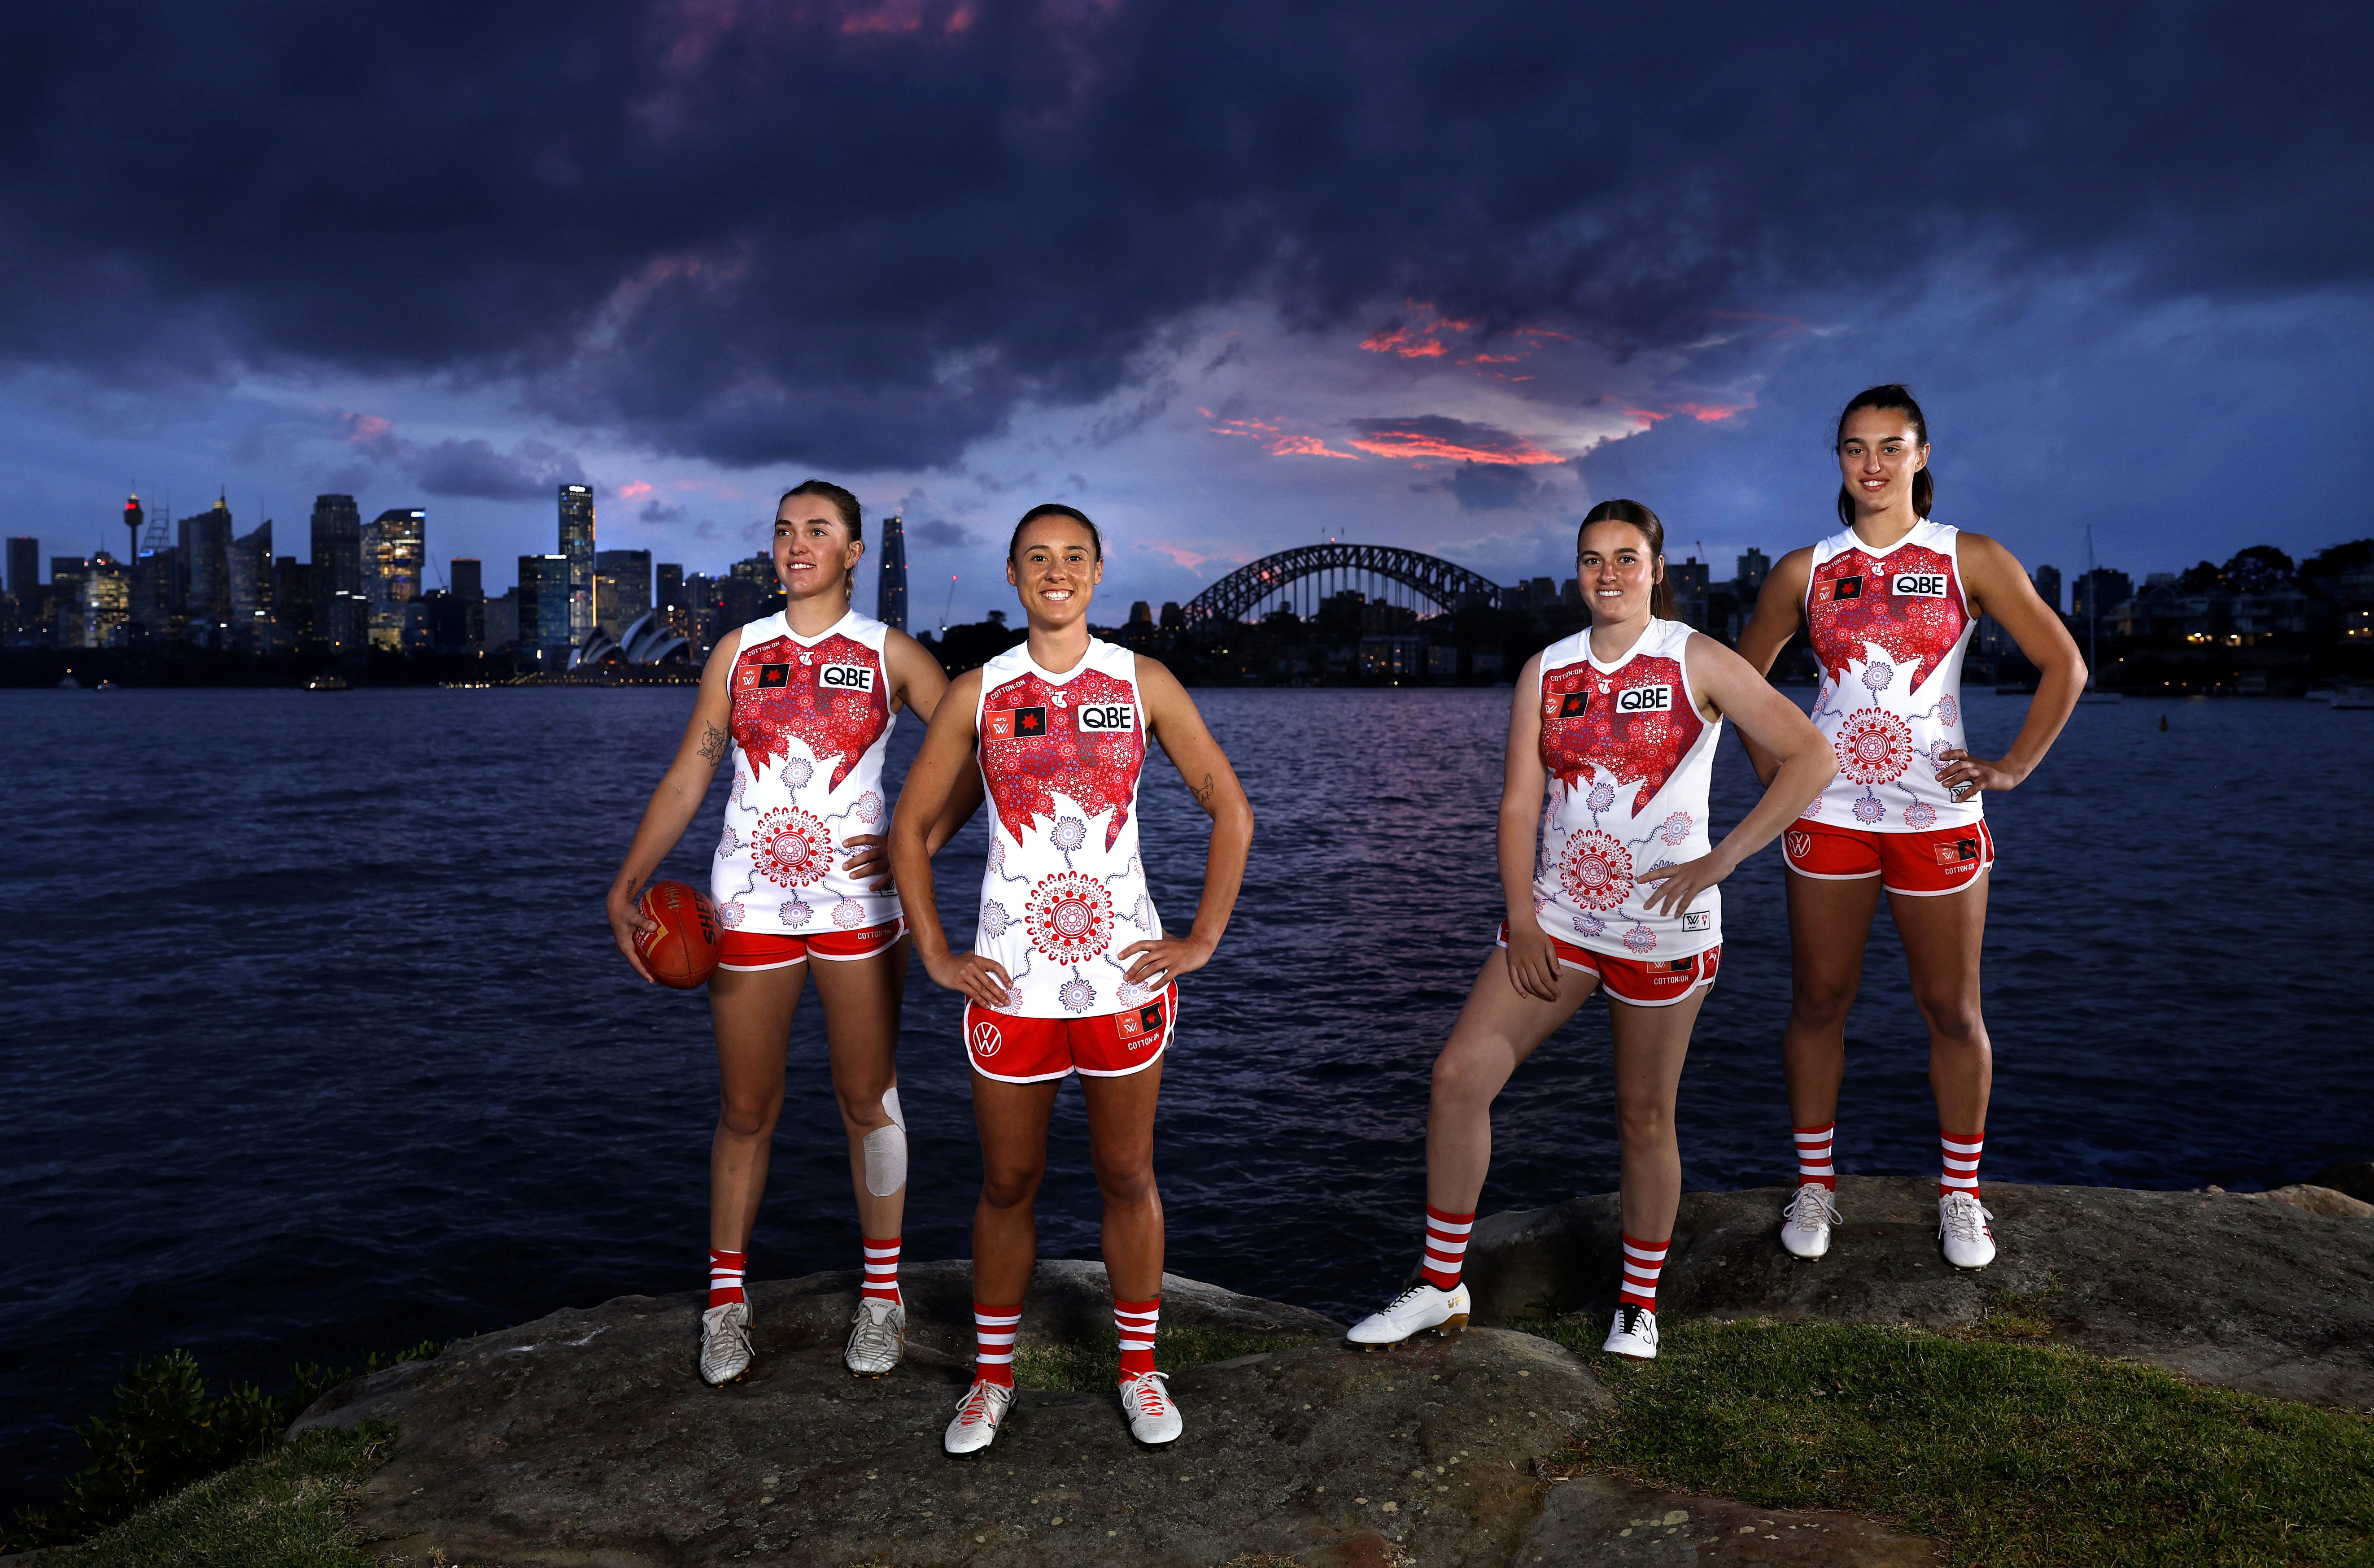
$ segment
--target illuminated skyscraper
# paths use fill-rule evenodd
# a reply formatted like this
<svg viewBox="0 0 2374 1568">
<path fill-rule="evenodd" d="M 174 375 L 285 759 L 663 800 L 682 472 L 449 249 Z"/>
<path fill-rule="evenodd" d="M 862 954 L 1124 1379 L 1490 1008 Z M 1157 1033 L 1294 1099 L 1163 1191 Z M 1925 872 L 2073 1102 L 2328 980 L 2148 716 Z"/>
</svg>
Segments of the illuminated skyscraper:
<svg viewBox="0 0 2374 1568">
<path fill-rule="evenodd" d="M 186 610 L 194 634 L 203 626 L 199 640 L 208 646 L 217 645 L 222 626 L 229 619 L 229 553 L 233 532 L 233 515 L 225 498 L 220 497 L 209 510 L 181 519 L 179 544 L 186 575 Z"/>
<path fill-rule="evenodd" d="M 582 484 L 565 484 L 558 486 L 558 552 L 567 561 L 567 640 L 573 645 L 582 644 L 595 626 L 594 573 L 595 569 L 595 511 L 594 493 Z M 523 640 L 526 638 L 523 612 Z"/>
<path fill-rule="evenodd" d="M 421 509 L 394 509 L 384 511 L 362 531 L 361 566 L 369 620 L 368 638 L 371 646 L 394 649 L 403 649 L 407 607 L 420 597 L 425 553 L 425 510 Z"/>
<path fill-rule="evenodd" d="M 83 646 L 101 648 L 121 640 L 119 635 L 129 622 L 130 574 L 108 551 L 101 549 L 90 560 L 84 581 Z"/>
<path fill-rule="evenodd" d="M 690 638 L 691 631 L 685 592 L 685 575 L 681 563 L 660 563 L 656 568 L 655 607 L 660 613 L 662 620 L 678 635 Z"/>
<path fill-rule="evenodd" d="M 235 646 L 260 647 L 262 635 L 275 612 L 271 521 L 268 518 L 247 536 L 232 540 L 228 556 L 230 602 L 231 641 Z"/>
<path fill-rule="evenodd" d="M 652 564 L 649 550 L 601 550 L 595 555 L 595 622 L 600 630 L 614 640 L 622 638 L 628 626 L 652 608 Z"/>
<path fill-rule="evenodd" d="M 538 649 L 546 660 L 566 661 L 566 650 L 572 645 L 569 617 L 571 602 L 570 564 L 565 555 L 524 555 L 518 558 L 519 575 L 517 591 L 518 643 L 524 649 Z"/>
<path fill-rule="evenodd" d="M 883 523 L 880 563 L 877 579 L 876 618 L 903 633 L 908 627 L 907 564 L 901 515 L 892 513 Z"/>
<path fill-rule="evenodd" d="M 50 558 L 51 599 L 53 613 L 52 640 L 54 647 L 76 648 L 87 646 L 85 632 L 87 618 L 85 588 L 89 564 L 81 557 L 61 556 Z"/>
</svg>

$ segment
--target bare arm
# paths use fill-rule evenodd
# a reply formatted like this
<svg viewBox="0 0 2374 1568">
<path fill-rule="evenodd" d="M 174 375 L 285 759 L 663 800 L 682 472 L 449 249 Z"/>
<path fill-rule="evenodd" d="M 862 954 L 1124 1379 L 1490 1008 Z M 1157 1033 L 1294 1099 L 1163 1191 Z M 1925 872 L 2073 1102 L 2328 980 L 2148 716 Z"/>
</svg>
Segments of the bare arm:
<svg viewBox="0 0 2374 1568">
<path fill-rule="evenodd" d="M 1510 933 L 1506 963 L 1510 982 L 1522 994 L 1554 1001 L 1559 992 L 1560 968 L 1551 939 L 1542 930 L 1534 900 L 1534 879 L 1546 788 L 1546 774 L 1540 757 L 1540 653 L 1525 663 L 1517 678 L 1504 761 L 1504 788 L 1495 837 Z"/>
<path fill-rule="evenodd" d="M 1645 908 L 1672 915 L 1683 911 L 1707 888 L 1717 884 L 1797 819 L 1836 775 L 1839 765 L 1834 749 L 1803 711 L 1772 687 L 1745 657 L 1701 634 L 1689 638 L 1685 655 L 1690 684 L 1700 698 L 1736 724 L 1752 755 L 1770 759 L 1774 769 L 1760 801 L 1708 855 L 1693 860 L 1640 873 L 1639 881 L 1662 883 L 1643 900 Z"/>
<path fill-rule="evenodd" d="M 1136 659 L 1137 685 L 1153 735 L 1187 783 L 1191 793 L 1213 821 L 1203 893 L 1193 927 L 1185 938 L 1162 937 L 1131 943 L 1117 955 L 1125 962 L 1137 954 L 1123 977 L 1132 983 L 1161 984 L 1205 965 L 1226 929 L 1240 889 L 1254 824 L 1250 803 L 1231 766 L 1183 687 L 1164 665 L 1142 655 Z"/>
<path fill-rule="evenodd" d="M 1760 679 L 1768 677 L 1777 657 L 1804 624 L 1804 604 L 1810 580 L 1812 552 L 1810 547 L 1789 552 L 1777 563 L 1761 589 L 1755 613 L 1740 638 L 1736 653 Z M 1769 785 L 1780 764 L 1777 757 L 1760 749 L 1744 723 L 1740 727 L 1741 738 L 1759 780 Z"/>
<path fill-rule="evenodd" d="M 651 798 L 625 858 L 605 898 L 605 911 L 619 948 L 636 972 L 649 982 L 652 977 L 634 947 L 634 936 L 656 927 L 634 907 L 649 877 L 680 839 L 703 802 L 716 770 L 730 748 L 731 695 L 728 681 L 738 653 L 738 629 L 720 640 L 705 666 L 694 709 L 676 755 Z"/>
<path fill-rule="evenodd" d="M 960 675 L 948 685 L 933 716 L 923 746 L 905 780 L 890 825 L 888 856 L 918 958 L 934 982 L 993 1007 L 1006 1004 L 1012 977 L 1002 965 L 975 953 L 955 955 L 937 914 L 930 859 L 938 846 L 933 838 L 966 787 L 963 776 L 971 772 L 973 799 L 979 800 L 976 713 L 981 678 L 978 670 Z"/>
<path fill-rule="evenodd" d="M 2039 681 L 2016 743 L 2000 760 L 1990 761 L 1956 748 L 1945 752 L 1936 778 L 1949 788 L 1967 781 L 1987 790 L 2009 790 L 2027 778 L 2043 758 L 2066 722 L 2085 685 L 2087 673 L 2081 654 L 2062 619 L 2042 602 L 2019 562 L 2003 545 L 1988 537 L 1964 532 L 1958 538 L 1957 562 L 1976 611 L 1992 616 L 2012 637 L 2023 653 L 2039 671 Z"/>
<path fill-rule="evenodd" d="M 902 705 L 928 725 L 950 684 L 939 664 L 914 638 L 894 629 L 886 637 L 885 661 L 889 704 L 895 713 Z M 894 886 L 887 851 L 887 833 L 855 834 L 842 841 L 841 847 L 853 852 L 842 868 L 852 879 L 876 878 L 869 885 L 877 893 Z M 928 848 L 933 854 L 957 834 L 978 808 L 981 796 L 976 769 L 963 776 L 970 787 L 961 784 L 928 836 Z"/>
</svg>

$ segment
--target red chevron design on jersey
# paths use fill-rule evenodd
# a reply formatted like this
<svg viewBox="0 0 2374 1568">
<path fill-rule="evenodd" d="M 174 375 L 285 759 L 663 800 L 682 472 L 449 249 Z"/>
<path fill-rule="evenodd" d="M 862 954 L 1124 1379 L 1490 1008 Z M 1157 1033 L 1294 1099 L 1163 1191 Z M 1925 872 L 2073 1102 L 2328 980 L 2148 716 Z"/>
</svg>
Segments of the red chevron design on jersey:
<svg viewBox="0 0 2374 1568">
<path fill-rule="evenodd" d="M 1866 645 L 1882 648 L 1899 663 L 1915 663 L 1912 689 L 1918 690 L 1948 655 L 1969 622 L 1953 556 L 1923 546 L 1903 545 L 1881 558 L 1851 548 L 1823 564 L 1814 574 L 1807 610 L 1808 636 L 1818 659 L 1834 682 L 1844 684 L 1851 662 L 1866 659 Z M 1946 591 L 1942 597 L 1901 596 L 1891 591 L 1895 580 L 1907 576 L 1943 577 Z M 1839 596 L 1839 586 L 1851 580 L 1856 586 L 1846 597 Z"/>
<path fill-rule="evenodd" d="M 1655 797 L 1706 727 L 1689 698 L 1680 662 L 1671 658 L 1641 656 L 1611 673 L 1601 673 L 1586 660 L 1543 674 L 1543 707 L 1539 750 L 1545 770 L 1569 790 L 1578 789 L 1595 768 L 1610 775 L 1617 786 L 1641 781 L 1629 813 L 1637 817 Z M 1624 711 L 1623 693 L 1646 692 L 1666 688 L 1665 707 Z"/>
<path fill-rule="evenodd" d="M 1001 823 L 1018 843 L 1038 818 L 1056 815 L 1055 792 L 1070 798 L 1088 817 L 1111 809 L 1105 847 L 1110 851 L 1126 820 L 1145 755 L 1143 734 L 1135 722 L 1126 731 L 1084 733 L 1074 720 L 1080 705 L 1122 704 L 1136 708 L 1133 685 L 1092 668 L 1057 686 L 1028 672 L 983 697 L 981 743 L 982 772 Z M 1043 733 L 1015 734 L 1009 722 L 1006 736 L 994 735 L 993 715 L 1018 709 L 1044 709 Z"/>
<path fill-rule="evenodd" d="M 838 757 L 828 788 L 837 789 L 888 726 L 887 675 L 876 651 L 837 632 L 810 648 L 780 637 L 739 651 L 733 678 L 730 726 L 734 742 L 755 769 L 790 756 L 788 739 L 796 735 L 817 762 Z M 820 672 L 828 665 L 860 665 L 874 671 L 869 691 L 826 689 L 819 685 Z"/>
</svg>

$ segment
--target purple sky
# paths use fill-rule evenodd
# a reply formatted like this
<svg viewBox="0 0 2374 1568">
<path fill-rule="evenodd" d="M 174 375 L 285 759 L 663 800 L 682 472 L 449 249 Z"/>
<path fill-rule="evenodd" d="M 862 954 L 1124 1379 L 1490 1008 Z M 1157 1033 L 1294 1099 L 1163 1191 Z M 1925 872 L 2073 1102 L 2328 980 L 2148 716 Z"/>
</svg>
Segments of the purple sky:
<svg viewBox="0 0 2374 1568">
<path fill-rule="evenodd" d="M 1792 7 L 1065 3 L 759 4 L 162 6 L 16 7 L 0 27 L 0 450 L 12 481 L 0 532 L 38 534 L 45 555 L 115 547 L 124 489 L 193 511 L 226 486 L 242 529 L 269 514 L 281 549 L 301 555 L 313 493 L 429 509 L 431 557 L 481 555 L 499 590 L 518 553 L 554 547 L 554 483 L 584 478 L 600 489 L 600 540 L 711 570 L 757 546 L 776 492 L 817 474 L 909 518 L 915 622 L 974 618 L 1010 601 L 997 557 L 1013 518 L 1041 498 L 1080 504 L 1112 537 L 1108 598 L 1184 599 L 1244 559 L 1327 535 L 1430 549 L 1500 579 L 1570 573 L 1572 524 L 1593 499 L 1630 494 L 1663 513 L 1675 554 L 1785 550 L 1832 527 L 1828 427 L 1846 394 L 1877 380 L 1910 381 L 1933 417 L 1940 516 L 2074 573 L 2091 523 L 2103 561 L 2140 576 L 2268 541 L 2297 554 L 2370 532 L 2368 409 L 2374 15 L 2362 7 L 1996 6 L 1966 15 Z"/>
</svg>

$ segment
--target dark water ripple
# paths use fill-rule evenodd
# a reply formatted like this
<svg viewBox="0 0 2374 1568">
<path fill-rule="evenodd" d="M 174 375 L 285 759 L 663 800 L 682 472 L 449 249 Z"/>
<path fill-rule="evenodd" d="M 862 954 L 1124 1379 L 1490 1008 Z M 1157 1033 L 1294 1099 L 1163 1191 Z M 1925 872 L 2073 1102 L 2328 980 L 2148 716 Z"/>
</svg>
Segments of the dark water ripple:
<svg viewBox="0 0 2374 1568">
<path fill-rule="evenodd" d="M 685 691 L 0 693 L 9 861 L 0 1024 L 0 1468 L 18 1501 L 41 1500 L 80 1457 L 67 1428 L 100 1401 L 124 1354 L 189 1345 L 217 1376 L 276 1377 L 285 1364 L 485 1329 L 624 1293 L 688 1290 L 700 1280 L 714 1065 L 700 1000 L 638 986 L 611 952 L 599 895 L 689 707 Z M 2365 978 L 2374 968 L 2364 814 L 2374 717 L 2300 703 L 2189 703 L 2083 708 L 2042 775 L 1989 807 L 2001 847 L 1986 960 L 1999 1064 L 1987 1176 L 2153 1187 L 2274 1184 L 2368 1149 Z M 1498 919 L 1490 845 L 1506 692 L 1197 693 L 1254 798 L 1261 824 L 1242 904 L 1216 965 L 1190 982 L 1158 1132 L 1173 1270 L 1345 1314 L 1369 1305 L 1415 1256 L 1427 1071 Z M 1717 1188 L 1778 1181 L 1790 1172 L 1775 1038 L 1788 995 L 1778 859 L 1769 851 L 1727 884 L 1725 974 L 1703 1013 L 1679 1111 L 1688 1180 Z M 1592 1009 L 1515 1082 L 1500 1106 L 1487 1209 L 1535 1205 L 1616 1183 L 1603 1014 Z M 1847 1170 L 1926 1173 L 1936 1162 L 1922 1034 L 1883 914 L 1859 1007 L 1839 1148 Z M 962 1256 L 978 1168 L 953 997 L 915 977 L 902 1042 L 902 1092 L 917 1150 L 908 1255 Z M 853 1266 L 846 1170 L 813 1007 L 794 1029 L 793 1089 L 753 1266 L 767 1277 Z M 1142 805 L 1154 893 L 1175 930 L 1193 918 L 1205 821 L 1158 762 Z M 1076 1094 L 1064 1095 L 1040 1220 L 1048 1255 L 1095 1256 L 1097 1214 Z M 969 930 L 984 839 L 977 823 L 940 863 L 951 928 Z M 2009 743 L 2024 704 L 1973 695 L 1970 728 L 1982 750 Z M 1719 767 L 1716 817 L 1735 821 L 1753 785 L 1734 746 Z M 667 869 L 703 883 L 715 802 Z"/>
</svg>

